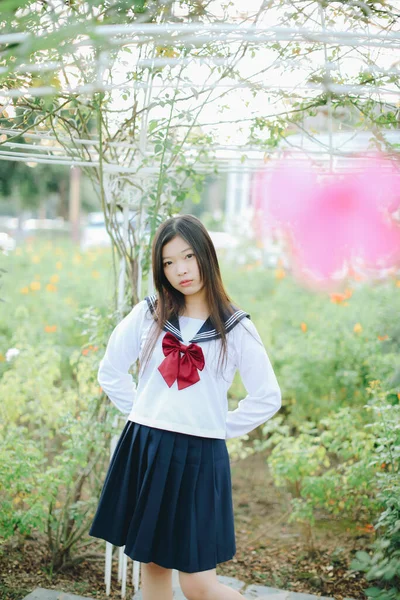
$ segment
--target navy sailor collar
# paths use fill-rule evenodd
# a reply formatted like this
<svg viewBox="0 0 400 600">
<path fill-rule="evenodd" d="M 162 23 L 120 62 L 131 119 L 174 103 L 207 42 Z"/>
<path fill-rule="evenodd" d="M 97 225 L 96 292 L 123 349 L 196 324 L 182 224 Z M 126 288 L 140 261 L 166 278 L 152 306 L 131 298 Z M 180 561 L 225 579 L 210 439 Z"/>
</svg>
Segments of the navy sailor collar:
<svg viewBox="0 0 400 600">
<path fill-rule="evenodd" d="M 214 328 L 210 317 L 208 317 L 194 337 L 188 342 L 205 342 L 220 338 L 220 333 Z M 250 314 L 247 313 L 240 309 L 237 309 L 235 306 L 231 305 L 234 311 L 233 313 L 225 315 L 225 329 L 227 333 L 234 328 L 244 317 L 250 318 Z M 174 316 L 163 325 L 163 330 L 172 333 L 179 341 L 183 342 L 179 325 L 179 319 Z M 156 312 L 156 304 L 157 296 L 155 295 L 146 296 L 145 299 L 146 300 L 151 313 L 154 316 Z"/>
</svg>

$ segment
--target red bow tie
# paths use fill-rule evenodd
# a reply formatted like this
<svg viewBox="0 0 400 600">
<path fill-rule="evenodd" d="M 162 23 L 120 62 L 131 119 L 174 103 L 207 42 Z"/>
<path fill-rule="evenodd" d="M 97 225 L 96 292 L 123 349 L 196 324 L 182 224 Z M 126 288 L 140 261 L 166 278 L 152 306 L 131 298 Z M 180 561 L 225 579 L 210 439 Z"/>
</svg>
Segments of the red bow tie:
<svg viewBox="0 0 400 600">
<path fill-rule="evenodd" d="M 168 332 L 164 337 L 162 343 L 163 352 L 166 357 L 158 368 L 169 387 L 177 380 L 178 389 L 181 390 L 194 384 L 200 380 L 198 369 L 203 370 L 205 363 L 202 347 L 192 342 L 189 346 L 183 344 L 172 334 Z"/>
</svg>

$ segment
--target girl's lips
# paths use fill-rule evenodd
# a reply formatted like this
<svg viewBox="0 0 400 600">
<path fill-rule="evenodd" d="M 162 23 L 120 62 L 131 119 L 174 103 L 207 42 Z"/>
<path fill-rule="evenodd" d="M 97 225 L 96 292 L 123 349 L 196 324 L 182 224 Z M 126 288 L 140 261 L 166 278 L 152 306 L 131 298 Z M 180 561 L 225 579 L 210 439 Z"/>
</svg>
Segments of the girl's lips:
<svg viewBox="0 0 400 600">
<path fill-rule="evenodd" d="M 191 284 L 193 282 L 190 280 L 182 282 L 179 284 L 182 286 L 187 286 Z"/>
</svg>

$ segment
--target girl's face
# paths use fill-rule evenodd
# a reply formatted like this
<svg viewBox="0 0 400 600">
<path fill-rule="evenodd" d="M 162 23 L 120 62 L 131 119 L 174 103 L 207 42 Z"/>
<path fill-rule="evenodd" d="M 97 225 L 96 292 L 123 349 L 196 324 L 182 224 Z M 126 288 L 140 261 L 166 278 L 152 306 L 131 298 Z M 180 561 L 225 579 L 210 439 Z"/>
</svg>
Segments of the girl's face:
<svg viewBox="0 0 400 600">
<path fill-rule="evenodd" d="M 204 287 L 201 279 L 197 260 L 193 250 L 185 239 L 178 235 L 164 245 L 162 251 L 162 258 L 165 276 L 172 286 L 186 296 L 196 294 Z"/>
</svg>

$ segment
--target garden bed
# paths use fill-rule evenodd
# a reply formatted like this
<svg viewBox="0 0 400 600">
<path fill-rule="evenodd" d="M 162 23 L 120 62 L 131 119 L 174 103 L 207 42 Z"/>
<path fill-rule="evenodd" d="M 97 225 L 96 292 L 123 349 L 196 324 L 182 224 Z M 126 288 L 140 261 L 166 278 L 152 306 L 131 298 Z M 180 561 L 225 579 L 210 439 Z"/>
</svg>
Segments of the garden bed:
<svg viewBox="0 0 400 600">
<path fill-rule="evenodd" d="M 288 494 L 276 489 L 269 474 L 264 455 L 257 454 L 232 464 L 232 476 L 237 552 L 233 560 L 218 565 L 216 574 L 234 577 L 250 583 L 341 599 L 345 598 L 364 599 L 363 589 L 369 586 L 360 573 L 350 573 L 349 565 L 356 551 L 367 548 L 372 535 L 362 528 L 339 521 L 321 519 L 313 531 L 313 549 L 307 539 L 307 534 L 300 526 L 288 523 L 290 503 Z M 117 580 L 117 559 L 114 563 L 111 595 L 107 597 L 105 593 L 104 576 L 104 542 L 95 542 L 93 546 L 101 555 L 98 560 L 88 560 L 68 572 L 49 575 L 46 569 L 47 560 L 42 542 L 30 538 L 19 548 L 17 543 L 4 545 L 0 558 L 0 597 L 4 600 L 20 600 L 36 587 L 52 588 L 104 600 L 108 598 L 120 598 L 120 585 Z M 127 598 L 133 592 L 130 580 L 127 589 Z"/>
</svg>

